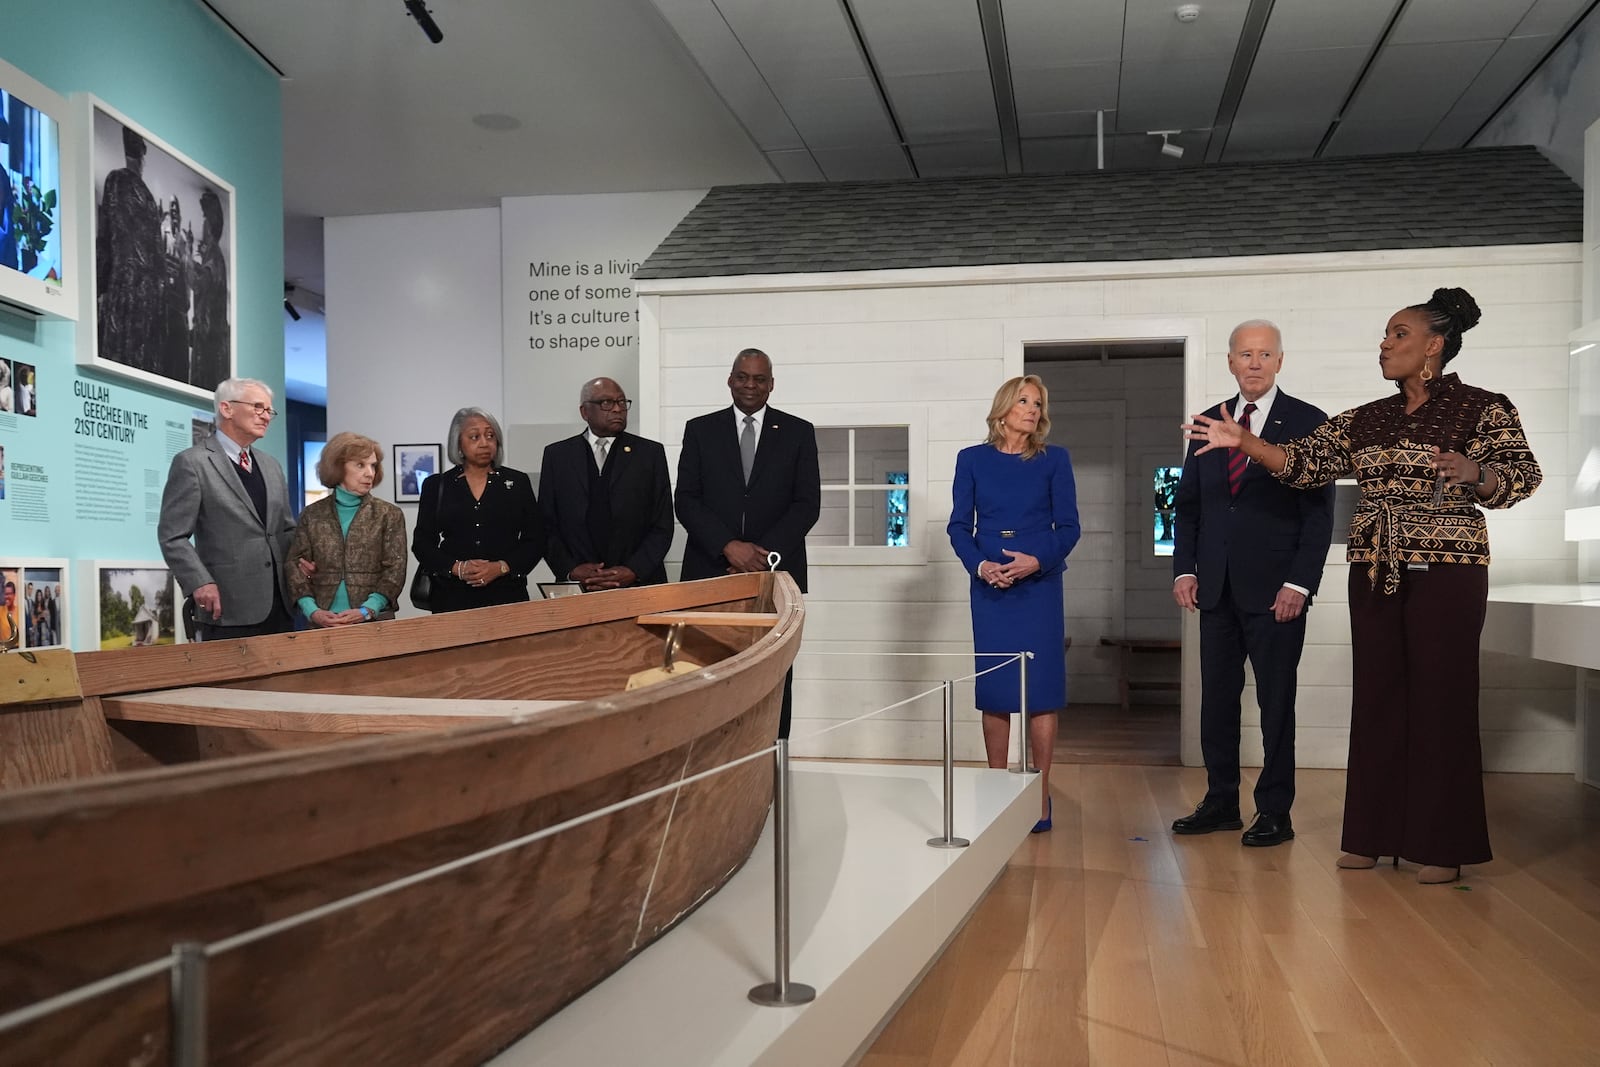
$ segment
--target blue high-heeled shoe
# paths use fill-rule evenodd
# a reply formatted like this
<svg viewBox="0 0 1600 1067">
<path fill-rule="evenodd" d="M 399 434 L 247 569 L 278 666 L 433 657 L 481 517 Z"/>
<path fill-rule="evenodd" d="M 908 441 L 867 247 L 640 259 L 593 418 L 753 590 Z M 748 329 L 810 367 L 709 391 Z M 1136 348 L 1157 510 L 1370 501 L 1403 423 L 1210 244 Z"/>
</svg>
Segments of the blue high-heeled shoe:
<svg viewBox="0 0 1600 1067">
<path fill-rule="evenodd" d="M 1051 831 L 1052 827 L 1053 811 L 1053 796 L 1047 799 L 1047 815 L 1043 818 L 1037 821 L 1030 833 L 1037 834 Z"/>
</svg>

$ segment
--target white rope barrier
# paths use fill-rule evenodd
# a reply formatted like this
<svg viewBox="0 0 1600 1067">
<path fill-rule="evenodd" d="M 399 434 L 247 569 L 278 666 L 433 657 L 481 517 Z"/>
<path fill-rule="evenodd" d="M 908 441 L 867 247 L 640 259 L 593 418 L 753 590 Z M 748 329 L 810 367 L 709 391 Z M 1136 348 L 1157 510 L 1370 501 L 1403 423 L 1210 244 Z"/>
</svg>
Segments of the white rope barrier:
<svg viewBox="0 0 1600 1067">
<path fill-rule="evenodd" d="M 389 882 L 241 932 L 204 945 L 206 958 L 213 958 L 500 855 L 511 852 L 683 788 L 749 762 L 770 757 L 779 747 L 774 744 L 723 764 L 527 834 Z M 172 972 L 175 956 L 167 955 L 0 1015 L 0 1033 L 5 1033 L 151 977 Z M 944 656 L 1007 657 L 1005 662 L 950 681 L 970 681 L 1021 660 L 1026 653 L 916 652 L 818 652 L 802 654 L 834 656 Z M 801 740 L 810 740 L 943 692 L 944 682 L 932 688 L 886 706 L 804 736 Z"/>
<path fill-rule="evenodd" d="M 4 1014 L 0 1014 L 0 1033 L 4 1033 L 24 1026 L 55 1013 L 70 1008 L 151 977 L 169 973 L 173 962 L 170 955 L 97 980 Z"/>
</svg>

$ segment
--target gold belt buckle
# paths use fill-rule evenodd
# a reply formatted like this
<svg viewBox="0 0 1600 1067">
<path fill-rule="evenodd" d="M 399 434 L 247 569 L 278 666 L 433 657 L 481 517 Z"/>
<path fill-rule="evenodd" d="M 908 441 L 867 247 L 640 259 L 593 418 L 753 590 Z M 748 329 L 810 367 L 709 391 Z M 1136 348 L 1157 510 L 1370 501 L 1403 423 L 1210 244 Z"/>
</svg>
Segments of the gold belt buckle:
<svg viewBox="0 0 1600 1067">
<path fill-rule="evenodd" d="M 1003 530 L 999 532 L 999 536 L 1003 539 L 1010 539 L 1016 537 L 1016 532 L 1012 530 Z"/>
</svg>

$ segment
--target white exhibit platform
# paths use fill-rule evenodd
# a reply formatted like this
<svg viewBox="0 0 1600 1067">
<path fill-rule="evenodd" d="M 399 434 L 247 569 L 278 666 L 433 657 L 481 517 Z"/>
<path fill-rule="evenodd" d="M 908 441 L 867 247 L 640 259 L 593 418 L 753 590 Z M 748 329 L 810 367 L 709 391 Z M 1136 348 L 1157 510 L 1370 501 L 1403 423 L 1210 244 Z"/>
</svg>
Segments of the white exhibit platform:
<svg viewBox="0 0 1600 1067">
<path fill-rule="evenodd" d="M 1482 649 L 1591 669 L 1600 669 L 1600 584 L 1521 584 L 1489 588 L 1486 619 L 1481 642 Z"/>
<path fill-rule="evenodd" d="M 995 770 L 956 768 L 954 792 L 955 836 L 972 840 L 968 849 L 931 849 L 925 841 L 942 834 L 942 768 L 925 766 L 797 762 L 794 766 L 791 914 L 792 980 L 816 987 L 816 1001 L 800 1007 L 761 1008 L 747 998 L 750 988 L 774 978 L 772 820 L 749 861 L 725 887 L 663 938 L 496 1058 L 492 1067 L 590 1067 L 600 1064 L 700 1067 L 822 1067 L 851 1063 L 965 920 L 1028 834 L 1039 814 L 1039 777 Z"/>
</svg>

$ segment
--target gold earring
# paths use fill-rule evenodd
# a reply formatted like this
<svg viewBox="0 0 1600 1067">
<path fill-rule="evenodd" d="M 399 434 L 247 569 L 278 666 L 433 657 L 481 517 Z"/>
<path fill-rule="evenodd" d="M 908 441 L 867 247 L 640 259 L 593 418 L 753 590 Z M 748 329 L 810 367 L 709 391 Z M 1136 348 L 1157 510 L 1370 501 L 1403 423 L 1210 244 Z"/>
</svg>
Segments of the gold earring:
<svg viewBox="0 0 1600 1067">
<path fill-rule="evenodd" d="M 1421 380 L 1426 383 L 1432 379 L 1431 362 L 1425 360 L 1425 364 L 1420 376 Z"/>
</svg>

